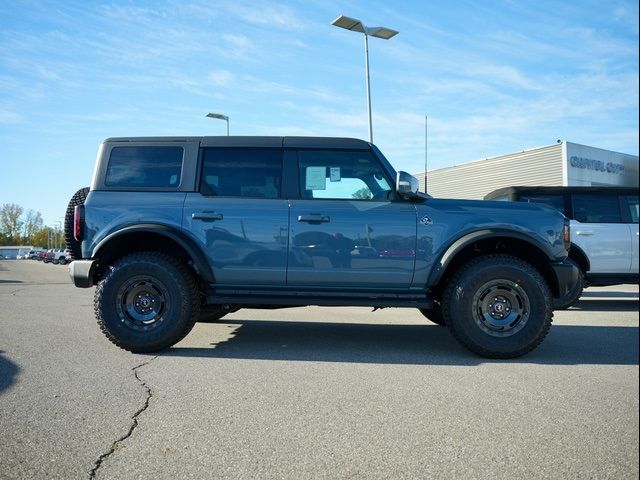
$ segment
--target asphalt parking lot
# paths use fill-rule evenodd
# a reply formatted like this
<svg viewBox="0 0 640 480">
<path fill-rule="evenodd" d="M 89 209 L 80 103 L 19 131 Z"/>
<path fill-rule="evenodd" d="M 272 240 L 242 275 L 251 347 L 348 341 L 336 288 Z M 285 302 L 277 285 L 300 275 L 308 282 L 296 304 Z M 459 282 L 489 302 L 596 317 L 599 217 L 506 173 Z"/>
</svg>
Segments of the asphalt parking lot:
<svg viewBox="0 0 640 480">
<path fill-rule="evenodd" d="M 518 360 L 492 361 L 476 357 L 455 342 L 445 328 L 432 325 L 414 310 L 312 307 L 269 311 L 241 310 L 214 324 L 198 324 L 186 340 L 159 356 L 134 355 L 116 348 L 103 337 L 93 317 L 93 290 L 76 289 L 69 283 L 66 267 L 27 261 L 0 261 L 0 478 L 293 478 L 447 478 L 507 479 L 520 478 L 638 478 L 638 286 L 589 289 L 574 308 L 556 313 L 551 333 L 537 350 Z"/>
</svg>

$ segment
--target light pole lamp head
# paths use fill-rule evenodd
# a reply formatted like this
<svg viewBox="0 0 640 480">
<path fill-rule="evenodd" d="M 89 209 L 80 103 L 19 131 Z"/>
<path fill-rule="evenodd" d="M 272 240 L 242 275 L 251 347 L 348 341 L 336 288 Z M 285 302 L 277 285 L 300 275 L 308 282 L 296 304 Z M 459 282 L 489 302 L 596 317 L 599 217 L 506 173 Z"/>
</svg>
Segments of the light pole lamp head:
<svg viewBox="0 0 640 480">
<path fill-rule="evenodd" d="M 228 116 L 220 114 L 214 113 L 208 113 L 207 112 L 206 117 L 211 118 L 223 120 L 227 121 L 229 120 Z"/>
<path fill-rule="evenodd" d="M 365 32 L 367 35 L 387 40 L 391 39 L 400 32 L 393 30 L 386 27 L 370 27 L 372 28 L 365 27 Z"/>
<path fill-rule="evenodd" d="M 365 28 L 363 24 L 360 20 L 349 17 L 341 15 L 331 22 L 332 25 L 356 32 L 365 33 Z"/>
<path fill-rule="evenodd" d="M 331 22 L 332 25 L 356 32 L 363 33 L 366 35 L 388 40 L 398 34 L 399 32 L 386 27 L 366 27 L 360 20 L 342 15 Z"/>
</svg>

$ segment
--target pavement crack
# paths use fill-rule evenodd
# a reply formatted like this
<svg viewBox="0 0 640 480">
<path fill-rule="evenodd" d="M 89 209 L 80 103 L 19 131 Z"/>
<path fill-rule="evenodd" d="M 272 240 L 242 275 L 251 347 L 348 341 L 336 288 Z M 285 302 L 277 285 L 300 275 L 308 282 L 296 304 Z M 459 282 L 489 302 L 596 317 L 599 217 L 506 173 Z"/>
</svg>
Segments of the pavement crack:
<svg viewBox="0 0 640 480">
<path fill-rule="evenodd" d="M 146 397 L 142 406 L 134 414 L 131 418 L 132 422 L 127 433 L 113 442 L 109 450 L 98 457 L 94 464 L 94 466 L 89 473 L 89 478 L 91 479 L 95 478 L 104 461 L 116 451 L 124 441 L 126 441 L 134 432 L 138 425 L 138 418 L 149 406 L 150 400 L 153 395 L 151 389 L 146 382 L 141 379 L 138 374 L 138 369 L 147 365 L 160 356 L 158 354 L 152 358 L 132 368 L 135 379 L 143 386 L 146 391 Z"/>
</svg>

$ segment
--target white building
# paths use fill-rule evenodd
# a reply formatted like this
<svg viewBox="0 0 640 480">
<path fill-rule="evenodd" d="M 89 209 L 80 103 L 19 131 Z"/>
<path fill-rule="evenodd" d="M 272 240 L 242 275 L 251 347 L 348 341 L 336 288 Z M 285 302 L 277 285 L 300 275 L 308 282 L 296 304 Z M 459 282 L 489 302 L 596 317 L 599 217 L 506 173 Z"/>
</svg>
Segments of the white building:
<svg viewBox="0 0 640 480">
<path fill-rule="evenodd" d="M 555 144 L 471 162 L 465 164 L 434 170 L 427 172 L 427 193 L 438 198 L 454 198 L 481 199 L 488 193 L 499 188 L 513 186 L 625 186 L 639 187 L 638 169 L 639 161 L 638 156 L 631 155 L 563 141 Z M 415 174 L 420 181 L 420 190 L 424 191 L 424 172 Z"/>
</svg>

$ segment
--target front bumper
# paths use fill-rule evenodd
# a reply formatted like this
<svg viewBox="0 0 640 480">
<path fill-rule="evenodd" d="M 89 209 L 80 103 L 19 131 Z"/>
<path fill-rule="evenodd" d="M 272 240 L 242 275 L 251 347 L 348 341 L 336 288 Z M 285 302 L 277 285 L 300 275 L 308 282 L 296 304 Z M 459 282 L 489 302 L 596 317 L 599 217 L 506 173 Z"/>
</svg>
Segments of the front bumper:
<svg viewBox="0 0 640 480">
<path fill-rule="evenodd" d="M 553 268 L 558 287 L 558 291 L 554 296 L 558 298 L 562 297 L 570 291 L 575 286 L 579 279 L 579 269 L 575 264 L 565 261 L 551 264 L 552 268 Z"/>
<path fill-rule="evenodd" d="M 75 260 L 69 264 L 69 274 L 75 286 L 81 288 L 89 288 L 93 286 L 93 273 L 96 262 L 95 260 Z"/>
</svg>

